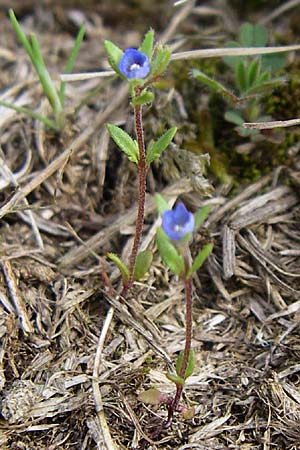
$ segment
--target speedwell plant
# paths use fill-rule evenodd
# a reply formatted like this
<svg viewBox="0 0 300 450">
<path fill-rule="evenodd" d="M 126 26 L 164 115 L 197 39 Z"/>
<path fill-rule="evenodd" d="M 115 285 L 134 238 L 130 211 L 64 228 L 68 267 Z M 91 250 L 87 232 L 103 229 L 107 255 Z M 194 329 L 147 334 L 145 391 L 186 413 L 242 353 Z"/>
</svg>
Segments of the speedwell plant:
<svg viewBox="0 0 300 450">
<path fill-rule="evenodd" d="M 152 259 L 152 253 L 147 250 L 138 252 L 143 231 L 147 172 L 152 162 L 158 159 L 171 142 L 177 131 L 176 127 L 172 127 L 156 140 L 146 145 L 144 137 L 142 109 L 144 105 L 152 103 L 154 99 L 153 84 L 160 78 L 167 67 L 170 59 L 171 53 L 169 47 L 158 45 L 154 46 L 154 34 L 151 29 L 145 36 L 141 46 L 137 49 L 129 48 L 123 51 L 110 41 L 105 41 L 104 45 L 111 67 L 122 79 L 128 82 L 134 116 L 135 130 L 135 139 L 121 128 L 111 123 L 107 125 L 108 132 L 113 140 L 117 145 L 137 167 L 139 182 L 138 209 L 134 239 L 128 265 L 112 252 L 107 256 L 116 264 L 122 274 L 122 287 L 121 296 L 126 297 L 134 282 L 144 277 L 150 266 Z M 189 247 L 193 234 L 206 218 L 209 211 L 207 207 L 202 208 L 195 215 L 188 211 L 183 203 L 178 203 L 174 210 L 170 210 L 168 204 L 161 196 L 157 194 L 156 199 L 158 210 L 162 217 L 162 225 L 157 234 L 157 246 L 163 260 L 170 270 L 182 280 L 185 286 L 186 324 L 185 344 L 184 351 L 179 354 L 176 365 L 176 372 L 167 374 L 168 378 L 176 384 L 176 391 L 173 398 L 155 389 L 151 389 L 140 394 L 139 399 L 145 403 L 156 404 L 166 404 L 168 408 L 168 416 L 165 428 L 171 426 L 173 418 L 175 412 L 182 412 L 187 418 L 191 411 L 180 404 L 180 400 L 186 379 L 192 374 L 194 366 L 194 354 L 191 347 L 192 333 L 192 276 L 201 266 L 212 250 L 212 243 L 205 245 L 192 263 Z"/>
<path fill-rule="evenodd" d="M 153 85 L 161 76 L 168 66 L 171 54 L 169 47 L 160 45 L 154 46 L 154 33 L 151 29 L 145 36 L 139 49 L 129 48 L 123 51 L 110 41 L 105 41 L 104 45 L 110 65 L 119 77 L 128 82 L 134 116 L 135 130 L 135 137 L 133 138 L 121 128 L 111 123 L 107 125 L 108 132 L 117 145 L 137 167 L 139 181 L 138 210 L 134 240 L 128 265 L 115 254 L 109 252 L 108 257 L 118 266 L 121 273 L 123 286 L 121 294 L 124 297 L 132 286 L 134 281 L 143 278 L 150 266 L 152 259 L 152 253 L 147 250 L 139 252 L 139 248 L 143 229 L 146 188 L 146 178 L 149 167 L 169 145 L 177 131 L 176 127 L 170 128 L 158 139 L 146 145 L 144 138 L 143 119 L 143 106 L 154 101 Z"/>
<path fill-rule="evenodd" d="M 156 389 L 151 389 L 140 394 L 139 398 L 146 403 L 156 404 L 163 403 L 168 406 L 168 417 L 165 426 L 167 428 L 172 425 L 173 416 L 176 411 L 181 412 L 185 418 L 191 417 L 193 413 L 193 408 L 186 408 L 180 404 L 180 400 L 186 380 L 193 372 L 195 363 L 194 360 L 194 353 L 192 347 L 192 309 L 193 287 L 192 277 L 195 272 L 198 271 L 212 251 L 213 243 L 207 243 L 200 251 L 193 262 L 189 246 L 193 238 L 193 235 L 203 223 L 209 213 L 210 208 L 206 206 L 201 208 L 194 214 L 188 210 L 182 202 L 178 203 L 173 210 L 170 210 L 167 202 L 158 194 L 156 194 L 156 203 L 159 214 L 162 216 L 162 226 L 157 233 L 157 244 L 158 250 L 164 262 L 172 272 L 180 278 L 184 284 L 185 292 L 186 319 L 185 330 L 185 343 L 184 350 L 179 353 L 176 364 L 176 369 L 175 373 L 168 373 L 167 377 L 176 385 L 176 389 L 174 397 L 168 396 Z"/>
</svg>

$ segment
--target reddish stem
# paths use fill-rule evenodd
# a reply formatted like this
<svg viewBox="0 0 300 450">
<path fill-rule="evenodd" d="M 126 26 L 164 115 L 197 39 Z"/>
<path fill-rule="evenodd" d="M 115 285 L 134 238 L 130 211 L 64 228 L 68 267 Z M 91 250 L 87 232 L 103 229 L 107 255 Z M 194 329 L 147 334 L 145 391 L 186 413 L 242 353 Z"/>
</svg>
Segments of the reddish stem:
<svg viewBox="0 0 300 450">
<path fill-rule="evenodd" d="M 148 167 L 146 161 L 146 154 L 142 121 L 142 106 L 136 105 L 134 108 L 135 130 L 139 151 L 138 171 L 139 183 L 138 211 L 137 215 L 136 226 L 134 241 L 129 260 L 129 272 L 130 276 L 128 282 L 123 287 L 121 294 L 124 298 L 125 297 L 129 289 L 133 286 L 134 268 L 141 239 L 144 221 L 145 202 L 146 192 L 146 179 Z M 136 89 L 136 96 L 140 92 Z"/>
<path fill-rule="evenodd" d="M 180 370 L 179 376 L 184 379 L 189 359 L 191 349 L 192 331 L 192 277 L 184 279 L 185 291 L 186 317 L 185 343 L 182 364 Z M 168 418 L 164 428 L 169 428 L 172 423 L 174 413 L 178 408 L 179 403 L 182 393 L 183 389 L 183 385 L 178 384 L 176 387 L 176 392 L 173 400 L 168 409 Z"/>
</svg>

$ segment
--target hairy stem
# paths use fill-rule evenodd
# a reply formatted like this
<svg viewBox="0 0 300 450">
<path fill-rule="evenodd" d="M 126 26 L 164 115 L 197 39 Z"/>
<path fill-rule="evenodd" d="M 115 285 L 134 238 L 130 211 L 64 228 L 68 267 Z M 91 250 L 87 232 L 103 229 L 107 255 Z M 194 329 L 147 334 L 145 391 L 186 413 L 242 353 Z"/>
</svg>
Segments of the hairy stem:
<svg viewBox="0 0 300 450">
<path fill-rule="evenodd" d="M 185 375 L 189 359 L 191 349 L 192 331 L 192 278 L 191 277 L 184 279 L 185 291 L 186 317 L 185 343 L 182 363 L 179 375 L 181 378 L 185 378 Z M 168 418 L 164 428 L 170 427 L 172 423 L 174 412 L 177 410 L 182 393 L 183 389 L 183 385 L 178 384 L 176 387 L 176 392 L 173 400 L 168 409 Z"/>
<path fill-rule="evenodd" d="M 133 245 L 129 261 L 129 269 L 130 277 L 123 289 L 121 293 L 123 297 L 127 295 L 128 290 L 132 287 L 134 274 L 134 268 L 139 247 L 141 239 L 144 221 L 145 202 L 146 190 L 146 179 L 148 167 L 146 163 L 146 154 L 142 118 L 142 107 L 137 104 L 134 108 L 135 130 L 139 151 L 138 173 L 139 183 L 138 211 L 137 216 L 135 233 Z M 136 95 L 138 95 L 138 91 L 136 91 Z"/>
</svg>

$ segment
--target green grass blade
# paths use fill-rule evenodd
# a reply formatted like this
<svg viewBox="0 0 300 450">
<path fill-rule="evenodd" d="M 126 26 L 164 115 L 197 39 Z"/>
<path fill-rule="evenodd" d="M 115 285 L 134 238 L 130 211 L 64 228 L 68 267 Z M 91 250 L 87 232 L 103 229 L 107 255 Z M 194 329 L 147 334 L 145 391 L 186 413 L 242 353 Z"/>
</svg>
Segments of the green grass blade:
<svg viewBox="0 0 300 450">
<path fill-rule="evenodd" d="M 84 37 L 86 30 L 86 25 L 82 24 L 77 35 L 71 52 L 66 64 L 64 71 L 64 73 L 71 73 L 78 55 L 80 47 Z M 59 96 L 61 104 L 64 105 L 65 95 L 65 82 L 61 82 L 59 92 Z"/>
<path fill-rule="evenodd" d="M 44 92 L 52 108 L 55 118 L 55 124 L 54 128 L 57 129 L 62 128 L 64 115 L 62 105 L 58 93 L 47 69 L 41 52 L 39 44 L 35 35 L 31 34 L 29 40 L 26 36 L 19 24 L 13 10 L 9 9 L 9 16 L 14 30 L 18 38 L 25 49 L 37 73 Z M 37 119 L 45 123 L 53 129 L 53 123 L 50 119 L 45 121 L 43 116 L 33 116 L 37 113 L 33 113 L 25 108 L 26 109 L 18 112 L 23 112 L 28 115 Z"/>
<path fill-rule="evenodd" d="M 0 101 L 0 106 L 2 106 L 16 111 L 23 114 L 27 115 L 27 116 L 32 118 L 38 120 L 43 123 L 47 126 L 52 129 L 57 130 L 57 127 L 55 123 L 46 117 L 32 111 L 27 108 L 21 106 L 17 106 L 5 101 Z"/>
<path fill-rule="evenodd" d="M 34 61 L 34 57 L 32 49 L 30 43 L 25 34 L 21 28 L 15 15 L 13 9 L 9 9 L 9 17 L 13 28 L 19 40 L 25 49 L 29 56 L 32 62 Z"/>
<path fill-rule="evenodd" d="M 38 71 L 40 67 L 46 67 L 41 51 L 38 41 L 35 35 L 36 34 L 31 33 L 30 35 L 31 47 L 33 55 L 34 61 L 33 59 L 33 64 L 37 71 Z"/>
<path fill-rule="evenodd" d="M 35 61 L 34 65 L 37 72 L 45 94 L 49 101 L 51 106 L 57 123 L 60 129 L 60 125 L 61 117 L 63 114 L 63 110 L 61 102 L 58 93 L 49 73 L 45 64 L 36 36 L 33 34 L 30 36 L 31 40 L 31 45 Z"/>
</svg>

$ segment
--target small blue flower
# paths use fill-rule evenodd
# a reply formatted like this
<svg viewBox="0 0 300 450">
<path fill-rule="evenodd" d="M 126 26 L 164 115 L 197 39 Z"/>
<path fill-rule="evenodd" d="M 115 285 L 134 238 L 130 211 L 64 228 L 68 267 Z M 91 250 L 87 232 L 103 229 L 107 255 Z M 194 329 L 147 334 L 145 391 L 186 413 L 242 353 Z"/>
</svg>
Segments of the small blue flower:
<svg viewBox="0 0 300 450">
<path fill-rule="evenodd" d="M 178 241 L 183 239 L 187 234 L 192 233 L 194 229 L 195 223 L 194 215 L 186 209 L 185 205 L 180 201 L 173 210 L 168 210 L 163 213 L 162 218 L 162 227 L 167 236 L 172 240 Z"/>
<path fill-rule="evenodd" d="M 125 50 L 125 51 L 119 63 L 119 69 L 122 74 L 126 77 L 130 79 L 142 79 L 147 77 L 150 71 L 150 63 L 148 57 L 143 53 L 133 48 L 129 48 Z"/>
</svg>

